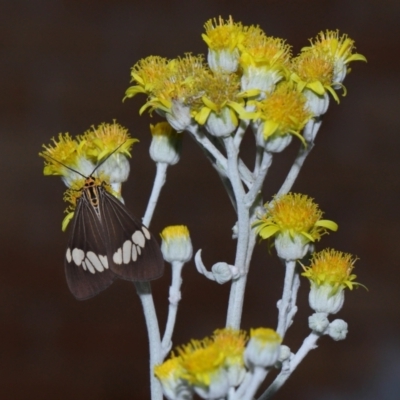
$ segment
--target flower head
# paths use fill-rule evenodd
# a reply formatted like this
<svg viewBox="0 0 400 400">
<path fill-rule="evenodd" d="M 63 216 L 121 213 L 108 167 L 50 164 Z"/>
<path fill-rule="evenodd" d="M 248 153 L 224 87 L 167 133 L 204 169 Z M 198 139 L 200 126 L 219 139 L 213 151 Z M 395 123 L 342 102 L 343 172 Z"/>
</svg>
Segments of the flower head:
<svg viewBox="0 0 400 400">
<path fill-rule="evenodd" d="M 231 16 L 226 22 L 220 16 L 219 19 L 211 19 L 205 23 L 204 28 L 205 26 L 206 33 L 201 35 L 204 41 L 205 41 L 209 49 L 208 54 L 208 61 L 210 68 L 214 71 L 221 71 L 227 73 L 232 73 L 236 71 L 238 66 L 239 51 L 238 47 L 244 37 L 242 23 L 234 23 Z"/>
<path fill-rule="evenodd" d="M 205 126 L 210 133 L 215 136 L 222 137 L 228 136 L 235 130 L 239 123 L 238 113 L 244 112 L 244 99 L 240 92 L 240 83 L 237 74 L 228 74 L 219 72 L 203 74 L 199 82 L 199 86 L 200 92 L 204 93 L 201 98 L 201 102 L 192 107 L 192 114 L 197 123 Z"/>
<path fill-rule="evenodd" d="M 215 343 L 208 338 L 201 341 L 197 341 L 193 340 L 188 344 L 178 349 L 178 352 L 182 360 L 181 364 L 184 369 L 182 376 L 187 382 L 193 386 L 195 391 L 202 397 L 208 399 L 220 398 L 225 397 L 229 389 L 229 379 L 227 371 L 224 367 L 225 363 L 225 355 Z"/>
<path fill-rule="evenodd" d="M 263 92 L 269 92 L 273 90 L 276 83 L 283 79 L 286 73 L 290 58 L 290 46 L 286 44 L 284 40 L 267 36 L 258 26 L 249 26 L 244 31 L 244 39 L 240 45 L 241 54 L 239 61 L 241 68 L 242 66 L 243 74 L 241 80 L 242 90 L 257 89 Z M 265 97 L 264 93 L 260 96 Z"/>
<path fill-rule="evenodd" d="M 154 367 L 154 373 L 156 377 L 160 380 L 163 390 L 164 395 L 170 400 L 190 399 L 191 397 L 192 389 L 182 377 L 183 368 L 181 364 L 181 358 L 174 356 L 163 363 Z"/>
<path fill-rule="evenodd" d="M 204 64 L 203 56 L 194 56 L 188 53 L 184 57 L 180 57 L 170 60 L 163 58 L 152 56 L 146 58 L 140 61 L 134 66 L 132 76 L 137 85 L 131 87 L 127 89 L 125 98 L 134 96 L 139 93 L 144 93 L 148 95 L 148 99 L 138 112 L 142 113 L 147 109 L 151 111 L 156 110 L 160 115 L 165 116 L 170 124 L 178 131 L 182 131 L 192 122 L 190 112 L 191 108 L 200 101 L 201 96 L 199 87 L 202 75 L 206 74 L 208 71 Z"/>
<path fill-rule="evenodd" d="M 309 300 L 310 306 L 317 312 L 322 312 L 334 314 L 340 310 L 344 301 L 344 289 L 348 287 L 351 291 L 354 286 L 361 285 L 355 281 L 356 275 L 352 274 L 354 264 L 357 259 L 350 254 L 330 249 L 327 249 L 313 254 L 309 267 L 303 267 L 304 271 L 301 275 L 309 278 L 311 285 Z"/>
<path fill-rule="evenodd" d="M 230 328 L 225 328 L 214 331 L 213 338 L 215 344 L 225 356 L 225 368 L 227 369 L 229 382 L 231 387 L 234 387 L 240 384 L 243 379 L 245 374 L 244 361 L 243 356 L 247 339 L 247 334 L 243 331 Z"/>
<path fill-rule="evenodd" d="M 255 119 L 259 119 L 261 122 L 259 129 L 264 141 L 274 136 L 284 136 L 290 134 L 294 135 L 304 142 L 304 138 L 299 134 L 312 115 L 306 107 L 306 99 L 302 94 L 297 91 L 292 89 L 288 84 L 281 84 L 263 100 L 256 103 Z"/>
<path fill-rule="evenodd" d="M 262 239 L 268 239 L 275 236 L 275 246 L 280 257 L 289 260 L 293 260 L 303 258 L 308 249 L 307 244 L 319 240 L 323 234 L 327 233 L 327 228 L 335 232 L 339 226 L 334 222 L 329 220 L 321 219 L 323 214 L 316 203 L 312 199 L 305 195 L 293 193 L 289 193 L 275 198 L 270 202 L 265 204 L 266 213 L 253 225 Z"/>
<path fill-rule="evenodd" d="M 347 65 L 351 62 L 356 61 L 366 61 L 366 57 L 361 54 L 352 52 L 355 50 L 354 41 L 347 36 L 346 34 L 340 35 L 338 30 L 334 31 L 330 30 L 326 30 L 325 32 L 320 32 L 314 40 L 310 40 L 312 46 L 303 48 L 302 50 L 306 51 L 311 48 L 314 52 L 324 52 L 333 59 L 334 67 L 332 82 L 339 85 L 344 79 L 348 71 Z"/>
<path fill-rule="evenodd" d="M 356 277 L 352 272 L 357 258 L 348 253 L 344 253 L 333 249 L 326 249 L 313 254 L 309 268 L 305 266 L 302 275 L 308 278 L 313 284 L 318 286 L 325 285 L 330 285 L 333 294 L 339 290 L 339 288 L 347 288 L 352 290 L 354 286 L 360 285 L 359 283 L 353 282 Z"/>
</svg>

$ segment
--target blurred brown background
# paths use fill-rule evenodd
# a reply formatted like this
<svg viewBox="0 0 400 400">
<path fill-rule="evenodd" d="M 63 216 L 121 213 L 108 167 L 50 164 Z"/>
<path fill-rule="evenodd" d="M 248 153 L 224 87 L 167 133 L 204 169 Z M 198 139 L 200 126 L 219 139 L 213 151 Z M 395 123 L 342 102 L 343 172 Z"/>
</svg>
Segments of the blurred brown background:
<svg viewBox="0 0 400 400">
<path fill-rule="evenodd" d="M 65 205 L 62 201 L 63 186 L 59 178 L 42 176 L 43 161 L 37 156 L 42 144 L 61 131 L 79 135 L 93 124 L 116 120 L 142 141 L 134 147 L 131 176 L 124 188 L 126 202 L 138 217 L 144 213 L 155 168 L 148 155 L 149 125 L 158 119 L 137 115 L 144 96 L 121 103 L 130 79 L 130 68 L 138 59 L 152 54 L 175 58 L 185 52 L 206 53 L 206 47 L 200 36 L 208 18 L 232 16 L 245 24 L 258 24 L 270 35 L 286 38 L 295 53 L 321 30 L 338 28 L 356 41 L 357 50 L 368 58 L 368 63 L 352 63 L 353 72 L 344 81 L 349 93 L 338 106 L 332 102 L 314 148 L 294 189 L 314 197 L 329 218 L 339 223 L 340 230 L 324 238 L 320 246 L 330 246 L 359 256 L 355 272 L 369 290 L 360 289 L 347 293 L 345 306 L 338 316 L 349 323 L 348 339 L 339 343 L 323 337 L 317 350 L 312 351 L 275 398 L 323 400 L 400 398 L 400 317 L 399 174 L 400 119 L 399 94 L 400 2 L 393 0 L 226 1 L 32 0 L 0 1 L 0 121 L 1 181 L 0 244 L 1 248 L 0 291 L 0 399 L 148 399 L 147 338 L 139 301 L 131 284 L 119 281 L 92 301 L 76 302 L 67 290 L 62 261 L 68 236 L 60 231 Z M 171 168 L 151 228 L 156 233 L 169 224 L 188 224 L 195 249 L 203 248 L 204 262 L 233 261 L 234 242 L 229 238 L 235 219 L 229 202 L 214 173 L 197 146 L 186 136 L 181 163 Z M 217 286 L 196 273 L 192 262 L 184 268 L 183 291 L 174 344 L 186 343 L 190 338 L 201 338 L 224 325 L 229 285 Z M 242 328 L 276 325 L 276 304 L 282 289 L 283 270 L 276 258 L 268 254 L 264 245 L 258 246 L 250 275 Z M 295 351 L 308 333 L 307 281 L 303 281 L 299 302 L 300 309 L 286 341 Z M 293 146 L 277 158 L 267 181 L 266 197 L 275 193 L 287 171 L 299 144 L 295 140 Z M 165 325 L 169 279 L 169 272 L 153 285 L 161 327 Z M 242 157 L 250 161 L 252 142 L 248 141 Z"/>
</svg>

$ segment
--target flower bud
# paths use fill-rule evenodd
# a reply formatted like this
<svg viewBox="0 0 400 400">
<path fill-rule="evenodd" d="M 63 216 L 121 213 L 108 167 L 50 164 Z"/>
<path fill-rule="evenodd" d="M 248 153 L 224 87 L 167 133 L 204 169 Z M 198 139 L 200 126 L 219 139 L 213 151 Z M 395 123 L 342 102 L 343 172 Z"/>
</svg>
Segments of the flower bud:
<svg viewBox="0 0 400 400">
<path fill-rule="evenodd" d="M 162 241 L 161 248 L 162 253 L 164 258 L 167 262 L 179 261 L 185 263 L 191 259 L 193 251 L 192 245 L 188 228 L 183 225 L 179 225 L 175 226 L 169 226 L 164 229 L 161 234 Z"/>
<path fill-rule="evenodd" d="M 309 324 L 310 329 L 313 331 L 321 334 L 324 333 L 329 324 L 329 321 L 326 313 L 315 313 L 308 318 Z"/>
<path fill-rule="evenodd" d="M 262 367 L 266 368 L 271 367 L 278 361 L 280 354 L 280 347 L 282 340 L 279 334 L 272 329 L 266 328 L 258 328 L 256 329 L 251 329 L 250 334 L 250 339 L 245 349 L 244 358 L 246 364 L 249 368 L 258 367 Z"/>
<path fill-rule="evenodd" d="M 155 125 L 150 125 L 150 129 L 153 137 L 150 147 L 150 155 L 152 159 L 156 162 L 167 163 L 165 164 L 173 165 L 177 163 L 180 159 L 181 147 L 181 135 L 174 130 L 168 122 L 162 122 Z"/>
<path fill-rule="evenodd" d="M 332 321 L 329 326 L 328 333 L 331 338 L 336 341 L 343 340 L 346 338 L 348 331 L 348 325 L 344 320 L 340 319 L 335 319 L 337 320 Z"/>
</svg>

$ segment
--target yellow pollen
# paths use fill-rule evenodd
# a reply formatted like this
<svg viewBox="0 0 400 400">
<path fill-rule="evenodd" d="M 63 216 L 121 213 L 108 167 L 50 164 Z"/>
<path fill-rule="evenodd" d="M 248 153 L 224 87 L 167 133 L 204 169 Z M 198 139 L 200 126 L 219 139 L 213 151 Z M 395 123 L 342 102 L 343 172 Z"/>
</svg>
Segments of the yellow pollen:
<svg viewBox="0 0 400 400">
<path fill-rule="evenodd" d="M 208 73 L 210 74 L 204 74 L 199 84 L 205 93 L 205 97 L 215 104 L 220 112 L 225 105 L 229 101 L 241 103 L 244 102 L 238 97 L 240 85 L 239 77 L 235 74 L 214 73 L 214 74 Z"/>
<path fill-rule="evenodd" d="M 243 364 L 243 354 L 246 342 L 247 342 L 247 334 L 243 331 L 230 328 L 225 328 L 214 331 L 213 339 L 215 344 L 225 355 L 232 364 L 232 362 Z"/>
<path fill-rule="evenodd" d="M 320 81 L 325 86 L 330 86 L 332 83 L 334 68 L 334 63 L 332 57 L 328 56 L 326 53 L 313 51 L 306 51 L 302 53 L 292 61 L 292 65 L 293 71 L 297 73 L 300 78 L 305 82 L 310 83 L 308 82 Z"/>
<path fill-rule="evenodd" d="M 319 210 L 318 205 L 313 202 L 312 199 L 305 195 L 289 193 L 275 200 L 271 203 L 267 205 L 267 210 L 276 223 L 283 229 L 292 229 L 299 232 L 304 231 L 309 231 L 322 216 L 322 211 Z"/>
<path fill-rule="evenodd" d="M 311 114 L 306 107 L 306 99 L 303 94 L 295 90 L 291 89 L 289 85 L 285 84 L 280 84 L 274 92 L 270 93 L 267 98 L 258 103 L 257 106 L 260 118 L 266 121 L 272 121 L 279 125 L 279 133 L 284 134 L 291 132 L 299 132 L 305 125 L 307 121 L 311 118 Z"/>
</svg>

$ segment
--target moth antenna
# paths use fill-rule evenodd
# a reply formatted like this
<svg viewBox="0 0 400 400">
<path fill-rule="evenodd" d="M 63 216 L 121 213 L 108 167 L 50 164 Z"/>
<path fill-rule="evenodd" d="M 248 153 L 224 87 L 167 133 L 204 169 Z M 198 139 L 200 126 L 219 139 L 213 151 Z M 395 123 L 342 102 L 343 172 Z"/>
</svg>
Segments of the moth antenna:
<svg viewBox="0 0 400 400">
<path fill-rule="evenodd" d="M 103 164 L 125 143 L 125 140 L 124 142 L 114 149 L 111 153 L 107 155 L 107 157 L 102 160 L 94 169 L 89 176 L 91 177 L 99 167 Z M 88 177 L 76 170 L 59 161 L 52 157 L 46 154 L 45 157 L 46 157 L 58 163 L 66 168 L 71 171 L 76 173 L 86 179 L 88 179 Z"/>
<path fill-rule="evenodd" d="M 109 159 L 121 146 L 125 144 L 126 141 L 125 141 L 122 143 L 117 147 L 100 162 L 94 169 L 90 175 L 91 177 L 95 172 L 95 171 Z"/>
<path fill-rule="evenodd" d="M 63 166 L 69 170 L 74 172 L 86 179 L 89 177 L 87 177 L 78 171 L 70 167 L 63 163 L 48 155 L 45 155 L 45 157 L 49 158 L 54 161 L 58 163 Z"/>
</svg>

